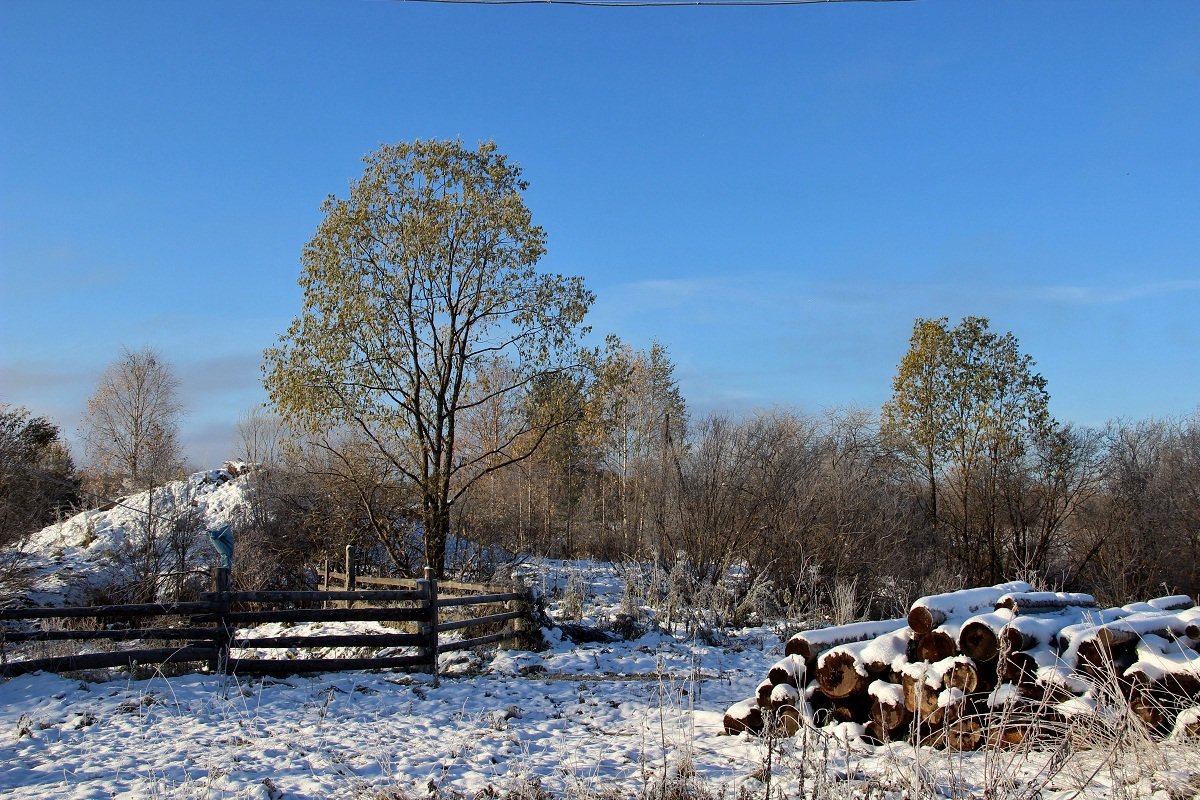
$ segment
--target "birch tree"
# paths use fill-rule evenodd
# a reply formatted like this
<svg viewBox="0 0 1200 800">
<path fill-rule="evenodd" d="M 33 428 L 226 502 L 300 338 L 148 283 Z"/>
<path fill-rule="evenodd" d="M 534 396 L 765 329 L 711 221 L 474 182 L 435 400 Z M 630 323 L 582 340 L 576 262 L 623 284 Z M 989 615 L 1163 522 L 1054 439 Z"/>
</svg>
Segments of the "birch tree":
<svg viewBox="0 0 1200 800">
<path fill-rule="evenodd" d="M 104 482 L 118 481 L 126 488 L 139 490 L 178 477 L 184 467 L 178 437 L 178 428 L 182 407 L 178 397 L 179 382 L 174 372 L 155 350 L 145 348 L 137 351 L 125 349 L 120 357 L 106 369 L 89 401 L 81 434 L 92 472 Z"/>
</svg>

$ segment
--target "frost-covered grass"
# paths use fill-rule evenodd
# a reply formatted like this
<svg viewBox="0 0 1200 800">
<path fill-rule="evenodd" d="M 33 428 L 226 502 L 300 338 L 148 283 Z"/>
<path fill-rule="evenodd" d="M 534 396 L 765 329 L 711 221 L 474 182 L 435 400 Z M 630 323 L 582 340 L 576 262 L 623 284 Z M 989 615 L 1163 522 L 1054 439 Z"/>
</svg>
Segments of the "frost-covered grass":
<svg viewBox="0 0 1200 800">
<path fill-rule="evenodd" d="M 50 798 L 352 798 L 402 800 L 421 798 L 509 798 L 513 800 L 652 798 L 900 798 L 980 797 L 1058 800 L 1147 797 L 1180 800 L 1200 790 L 1200 747 L 1193 741 L 1150 738 L 1130 714 L 1107 713 L 1050 729 L 1040 745 L 958 754 L 899 742 L 873 748 L 840 732 L 812 732 L 787 739 L 721 735 L 723 711 L 752 692 L 763 674 L 783 654 L 779 626 L 730 630 L 716 643 L 653 631 L 633 641 L 577 646 L 551 632 L 552 646 L 543 652 L 507 650 L 475 656 L 446 654 L 438 688 L 426 676 L 376 672 L 253 680 L 198 674 L 175 675 L 111 673 L 106 680 L 36 674 L 0 682 L 0 796 Z M 526 566 L 545 590 L 552 615 L 575 601 L 584 624 L 605 625 L 631 605 L 617 568 L 602 564 L 553 562 Z"/>
</svg>

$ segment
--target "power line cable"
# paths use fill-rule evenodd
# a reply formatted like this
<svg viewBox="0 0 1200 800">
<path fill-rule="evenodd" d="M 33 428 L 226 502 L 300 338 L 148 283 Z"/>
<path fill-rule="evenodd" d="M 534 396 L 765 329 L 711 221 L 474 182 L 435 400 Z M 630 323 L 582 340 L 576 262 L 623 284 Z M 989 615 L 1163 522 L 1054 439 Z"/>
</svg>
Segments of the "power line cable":
<svg viewBox="0 0 1200 800">
<path fill-rule="evenodd" d="M 708 6 L 733 7 L 743 6 L 751 7 L 789 6 L 827 3 L 864 3 L 909 2 L 913 0 L 392 0 L 393 2 L 408 3 L 509 6 L 520 5 L 562 5 L 592 7 L 623 8 L 646 7 L 685 7 Z"/>
</svg>

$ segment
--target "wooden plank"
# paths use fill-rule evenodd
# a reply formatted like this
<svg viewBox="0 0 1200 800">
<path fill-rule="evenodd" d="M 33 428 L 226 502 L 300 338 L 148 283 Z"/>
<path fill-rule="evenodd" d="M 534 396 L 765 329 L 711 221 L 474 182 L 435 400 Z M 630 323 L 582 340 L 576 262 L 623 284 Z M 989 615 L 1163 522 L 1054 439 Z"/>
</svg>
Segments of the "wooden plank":
<svg viewBox="0 0 1200 800">
<path fill-rule="evenodd" d="M 503 585 L 441 580 L 439 584 L 439 593 L 445 592 L 458 593 L 499 593 L 510 589 Z M 414 588 L 419 584 L 419 579 L 413 578 L 393 578 L 356 575 L 356 582 L 359 586 L 370 584 L 398 587 L 407 587 Z M 345 573 L 329 572 L 329 580 L 345 584 L 346 577 Z"/>
<path fill-rule="evenodd" d="M 12 662 L 0 668 L 4 675 L 11 676 L 42 670 L 56 672 L 129 666 L 133 664 L 156 664 L 172 662 L 206 661 L 214 657 L 215 649 L 211 647 L 176 647 L 86 654 Z"/>
<path fill-rule="evenodd" d="M 230 592 L 225 595 L 229 602 L 263 603 L 344 601 L 383 602 L 414 601 L 423 599 L 423 594 L 418 590 L 360 590 L 350 591 L 342 590 L 320 591 L 260 591 Z M 206 593 L 202 596 L 215 600 L 218 596 L 214 593 Z"/>
<path fill-rule="evenodd" d="M 296 609 L 232 612 L 219 616 L 196 616 L 193 621 L 202 623 L 223 621 L 234 624 L 273 622 L 367 621 L 419 621 L 425 618 L 426 612 L 423 608 L 351 608 L 349 609 Z"/>
<path fill-rule="evenodd" d="M 378 578 L 368 575 L 360 575 L 354 577 L 354 582 L 362 587 L 365 585 L 372 585 L 372 587 L 402 587 L 408 589 L 416 589 L 416 578 Z"/>
<path fill-rule="evenodd" d="M 311 659 L 230 659 L 230 672 L 236 674 L 258 674 L 285 675 L 320 672 L 377 669 L 406 669 L 423 665 L 425 661 L 419 656 L 399 656 L 395 657 Z"/>
<path fill-rule="evenodd" d="M 517 592 L 449 598 L 439 598 L 437 604 L 439 608 L 472 605 L 480 605 L 526 599 L 525 593 Z"/>
<path fill-rule="evenodd" d="M 446 642 L 439 645 L 439 652 L 450 652 L 469 649 L 494 643 L 509 639 L 517 638 L 517 634 L 510 632 L 499 633 L 451 642 Z"/>
<path fill-rule="evenodd" d="M 22 632 L 0 632 L 0 641 L 13 642 L 44 641 L 106 640 L 124 641 L 138 639 L 163 639 L 167 640 L 204 638 L 213 636 L 218 632 L 216 628 L 189 627 L 167 628 L 84 630 L 57 630 Z"/>
<path fill-rule="evenodd" d="M 229 645 L 233 648 L 247 649 L 338 647 L 357 647 L 419 646 L 428 644 L 428 637 L 421 634 L 397 633 L 374 633 L 367 634 L 314 635 L 308 636 L 287 636 L 233 639 Z"/>
<path fill-rule="evenodd" d="M 511 591 L 511 586 L 451 581 L 439 581 L 439 593 L 444 591 L 455 593 L 474 593 L 478 594 L 497 593 Z"/>
<path fill-rule="evenodd" d="M 210 602 L 180 602 L 182 603 L 109 605 L 80 607 L 36 607 L 0 609 L 0 620 L 94 617 L 139 616 L 175 616 L 199 614 L 214 611 L 216 606 Z"/>
<path fill-rule="evenodd" d="M 464 628 L 504 622 L 514 619 L 520 618 L 524 616 L 524 612 L 518 611 L 513 611 L 481 617 L 449 622 L 444 622 L 437 625 L 437 632 L 442 632 Z"/>
</svg>

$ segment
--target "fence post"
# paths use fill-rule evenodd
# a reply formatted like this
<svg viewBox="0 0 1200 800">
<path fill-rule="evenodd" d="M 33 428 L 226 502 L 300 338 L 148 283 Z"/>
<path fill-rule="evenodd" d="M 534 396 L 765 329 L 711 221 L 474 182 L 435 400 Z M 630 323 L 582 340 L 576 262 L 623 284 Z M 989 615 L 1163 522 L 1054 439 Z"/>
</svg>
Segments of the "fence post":
<svg viewBox="0 0 1200 800">
<path fill-rule="evenodd" d="M 356 550 L 354 545 L 347 545 L 345 549 L 345 557 L 346 591 L 352 591 L 356 590 L 357 578 Z M 342 605 L 343 608 L 352 608 L 355 603 L 351 600 L 345 600 Z"/>
<path fill-rule="evenodd" d="M 214 570 L 214 587 L 216 594 L 217 613 L 218 619 L 215 639 L 216 655 L 215 662 L 211 666 L 214 672 L 225 674 L 230 673 L 230 645 L 232 634 L 224 615 L 230 611 L 230 602 L 229 597 L 231 577 L 229 567 L 218 566 Z"/>
<path fill-rule="evenodd" d="M 518 647 L 525 649 L 532 649 L 535 645 L 536 629 L 533 624 L 534 614 L 534 605 L 531 588 L 517 583 L 515 590 L 520 592 L 524 595 L 521 599 L 510 601 L 506 605 L 506 610 L 519 611 L 523 615 L 513 621 L 512 628 L 513 638 L 516 642 Z M 504 643 L 500 643 L 502 648 Z"/>
<path fill-rule="evenodd" d="M 355 549 L 354 545 L 347 545 L 345 551 L 346 591 L 352 591 L 356 589 L 357 573 L 356 574 L 357 566 L 355 560 Z"/>
<path fill-rule="evenodd" d="M 424 570 L 423 579 L 419 581 L 424 590 L 427 615 L 421 626 L 421 633 L 426 636 L 426 644 L 423 655 L 427 656 L 433 687 L 437 688 L 440 682 L 438 672 L 438 608 L 437 604 L 438 596 L 437 580 L 433 568 L 426 566 Z"/>
</svg>

